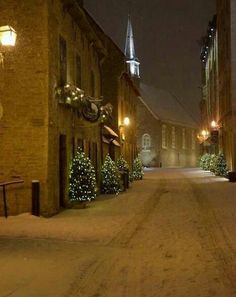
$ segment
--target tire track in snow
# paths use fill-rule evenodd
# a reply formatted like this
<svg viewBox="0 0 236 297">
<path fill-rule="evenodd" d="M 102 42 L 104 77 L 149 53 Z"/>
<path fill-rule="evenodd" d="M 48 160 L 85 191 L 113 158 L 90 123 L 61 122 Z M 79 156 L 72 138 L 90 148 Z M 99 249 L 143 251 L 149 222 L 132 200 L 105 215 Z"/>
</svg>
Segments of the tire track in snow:
<svg viewBox="0 0 236 297">
<path fill-rule="evenodd" d="M 166 189 L 166 184 L 165 180 L 161 179 L 159 182 L 157 190 L 149 196 L 147 200 L 144 203 L 142 207 L 132 218 L 111 240 L 107 243 L 107 246 L 111 247 L 113 246 L 118 247 L 116 246 L 122 247 L 124 248 L 129 246 L 130 242 L 139 231 L 143 224 L 146 223 L 149 217 L 155 210 L 155 209 L 159 203 L 162 196 L 168 192 Z"/>
<path fill-rule="evenodd" d="M 236 252 L 230 241 L 230 240 L 223 227 L 220 223 L 205 194 L 203 190 L 199 188 L 201 187 L 189 179 L 185 179 L 191 188 L 194 196 L 197 202 L 200 209 L 200 215 L 202 220 L 201 227 L 203 226 L 200 232 L 201 236 L 201 242 L 203 247 L 210 252 L 218 265 L 218 268 L 222 275 L 222 280 L 224 285 L 230 289 L 232 289 L 232 296 L 236 296 Z"/>
</svg>

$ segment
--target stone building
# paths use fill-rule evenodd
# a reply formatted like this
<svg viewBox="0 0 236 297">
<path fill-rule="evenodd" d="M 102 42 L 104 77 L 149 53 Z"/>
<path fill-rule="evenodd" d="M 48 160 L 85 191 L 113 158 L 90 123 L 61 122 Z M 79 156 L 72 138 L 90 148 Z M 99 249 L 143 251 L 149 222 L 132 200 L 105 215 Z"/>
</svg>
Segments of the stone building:
<svg viewBox="0 0 236 297">
<path fill-rule="evenodd" d="M 31 211 L 31 180 L 40 180 L 40 201 L 41 215 L 51 215 L 68 204 L 68 183 L 69 165 L 78 146 L 82 148 L 91 159 L 96 169 L 99 188 L 99 174 L 102 162 L 106 153 L 110 152 L 113 157 L 117 159 L 121 150 L 131 164 L 135 151 L 134 125 L 126 132 L 123 121 L 123 116 L 130 117 L 130 122 L 135 124 L 135 113 L 134 102 L 136 95 L 133 85 L 125 71 L 124 56 L 113 43 L 95 23 L 83 8 L 83 1 L 69 0 L 37 0 L 31 1 L 7 0 L 0 3 L 0 19 L 3 24 L 10 24 L 17 31 L 17 43 L 14 50 L 5 52 L 4 69 L 1 69 L 1 103 L 3 107 L 3 115 L 0 121 L 0 180 L 3 181 L 21 178 L 25 181 L 23 187 L 12 187 L 7 190 L 9 212 L 13 214 Z M 110 102 L 113 107 L 113 117 L 109 122 L 103 123 L 97 118 L 100 106 Z M 107 105 L 103 111 L 109 113 L 111 105 Z M 115 61 L 111 56 L 115 54 L 120 59 Z M 2 201 L 0 201 L 0 212 L 2 215 Z M 118 69 L 114 72 L 110 71 L 114 66 Z M 113 52 L 109 53 L 110 48 Z"/>
<path fill-rule="evenodd" d="M 117 159 L 122 154 L 131 167 L 133 160 L 137 154 L 136 135 L 136 107 L 138 100 L 139 93 L 135 84 L 131 78 L 131 75 L 127 72 L 126 59 L 124 54 L 113 41 L 112 39 L 107 36 L 91 17 L 87 12 L 87 16 L 91 25 L 101 40 L 102 40 L 108 54 L 101 65 L 101 78 L 103 100 L 104 104 L 112 102 L 113 108 L 112 119 L 109 124 L 118 137 L 114 139 L 114 135 L 104 135 L 103 158 L 108 152 L 113 159 Z M 129 122 L 127 126 L 125 119 Z M 128 25 L 129 27 L 129 20 Z"/>
<path fill-rule="evenodd" d="M 202 39 L 203 43 L 201 52 L 202 70 L 202 98 L 200 103 L 201 117 L 201 131 L 203 131 L 199 134 L 199 138 L 201 145 L 201 154 L 206 152 L 211 153 L 219 153 L 219 134 L 218 127 L 212 127 L 211 123 L 215 124 L 219 122 L 219 109 L 216 107 L 219 106 L 218 71 L 218 34 L 216 28 L 217 23 L 217 19 L 216 14 L 208 24 L 207 35 Z"/>
<path fill-rule="evenodd" d="M 224 153 L 226 158 L 228 167 L 232 173 L 230 175 L 235 174 L 236 168 L 236 82 L 236 40 L 236 27 L 235 23 L 236 17 L 236 5 L 234 1 L 230 0 L 217 0 L 217 16 L 209 23 L 207 35 L 204 41 L 201 56 L 203 71 L 203 92 L 202 109 L 203 117 L 208 120 L 203 120 L 203 127 L 207 132 L 208 139 L 207 140 L 210 152 L 219 151 Z"/>
<path fill-rule="evenodd" d="M 136 55 L 133 30 L 130 18 L 128 20 L 126 43 L 125 47 L 126 63 L 133 82 L 136 86 L 139 99 L 137 102 L 137 148 L 140 153 L 144 166 L 149 167 L 191 167 L 196 166 L 198 155 L 198 146 L 196 142 L 197 136 L 197 125 L 194 121 L 188 114 L 175 96 L 166 91 L 157 89 L 151 86 L 148 86 L 141 82 L 140 75 L 140 63 Z"/>
<path fill-rule="evenodd" d="M 137 110 L 138 121 L 139 125 L 137 129 L 138 142 L 137 145 L 143 161 L 144 166 L 149 167 L 194 167 L 197 163 L 198 154 L 197 133 L 197 125 L 184 109 L 175 96 L 164 90 L 157 89 L 142 83 L 140 85 L 140 91 L 141 95 Z"/>
<path fill-rule="evenodd" d="M 77 146 L 81 146 L 94 163 L 95 168 L 99 168 L 101 163 L 100 152 L 101 148 L 100 139 L 100 125 L 96 122 L 85 121 L 81 114 L 75 99 L 88 98 L 99 99 L 101 95 L 101 81 L 100 66 L 102 58 L 106 55 L 105 49 L 87 21 L 85 14 L 77 1 L 6 1 L 1 4 L 0 18 L 3 23 L 10 24 L 16 29 L 18 36 L 16 47 L 10 54 L 6 53 L 5 58 L 5 66 L 3 70 L 4 84 L 2 92 L 3 117 L 0 122 L 1 141 L 0 145 L 1 155 L 0 180 L 7 180 L 19 177 L 25 181 L 23 189 L 9 189 L 9 208 L 11 213 L 18 213 L 31 210 L 31 182 L 34 178 L 40 181 L 41 189 L 41 210 L 44 215 L 55 213 L 60 207 L 64 207 L 68 200 L 68 180 L 69 164 Z M 65 91 L 66 97 L 57 95 Z M 70 98 L 75 92 L 77 97 Z"/>
</svg>

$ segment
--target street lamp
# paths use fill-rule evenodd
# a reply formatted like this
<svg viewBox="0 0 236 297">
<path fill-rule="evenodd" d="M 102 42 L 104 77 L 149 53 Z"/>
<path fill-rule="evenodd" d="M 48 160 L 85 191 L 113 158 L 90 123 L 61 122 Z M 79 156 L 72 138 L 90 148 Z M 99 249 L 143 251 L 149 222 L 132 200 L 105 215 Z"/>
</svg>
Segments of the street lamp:
<svg viewBox="0 0 236 297">
<path fill-rule="evenodd" d="M 0 42 L 2 46 L 15 46 L 16 40 L 17 35 L 16 32 L 11 26 L 6 25 L 4 26 L 0 26 Z"/>
<path fill-rule="evenodd" d="M 205 142 L 208 138 L 209 136 L 209 132 L 206 130 L 202 130 L 200 134 L 199 133 L 197 137 L 200 143 L 201 143 Z"/>
<path fill-rule="evenodd" d="M 124 141 L 125 141 L 125 132 L 124 134 L 125 130 L 125 127 L 128 127 L 130 125 L 130 121 L 129 117 L 124 117 L 123 121 L 120 125 L 119 127 L 120 129 L 121 140 Z"/>
<path fill-rule="evenodd" d="M 8 25 L 4 25 L 6 26 L 0 26 L 0 65 L 2 65 L 3 67 L 4 56 L 2 52 L 1 51 L 2 47 L 11 47 L 15 46 L 16 40 L 17 35 L 15 30 L 10 26 Z M 3 108 L 1 102 L 0 103 L 0 119 L 2 118 L 3 114 Z"/>
<path fill-rule="evenodd" d="M 0 45 L 4 47 L 11 47 L 15 46 L 16 40 L 17 35 L 15 30 L 10 26 L 8 25 L 4 25 L 6 26 L 0 26 Z M 2 52 L 0 50 L 0 63 L 3 64 L 4 57 Z"/>
<path fill-rule="evenodd" d="M 130 125 L 130 121 L 129 117 L 125 117 L 124 120 L 124 124 L 125 126 L 129 126 Z"/>
</svg>

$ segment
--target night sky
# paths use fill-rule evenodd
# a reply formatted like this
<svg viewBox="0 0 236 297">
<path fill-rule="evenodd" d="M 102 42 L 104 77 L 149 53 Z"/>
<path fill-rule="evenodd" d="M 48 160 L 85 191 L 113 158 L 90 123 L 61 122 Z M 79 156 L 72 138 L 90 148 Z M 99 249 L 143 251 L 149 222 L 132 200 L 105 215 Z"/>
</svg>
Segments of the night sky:
<svg viewBox="0 0 236 297">
<path fill-rule="evenodd" d="M 86 8 L 97 22 L 122 50 L 124 49 L 127 21 L 127 17 L 130 6 L 131 16 L 135 38 L 136 53 L 141 63 L 141 77 L 142 81 L 153 86 L 170 91 L 181 101 L 192 116 L 197 120 L 199 119 L 199 101 L 201 97 L 200 82 L 200 50 L 199 41 L 202 35 L 205 35 L 208 23 L 215 12 L 215 0 L 133 0 L 131 6 L 128 0 L 84 0 Z"/>
</svg>

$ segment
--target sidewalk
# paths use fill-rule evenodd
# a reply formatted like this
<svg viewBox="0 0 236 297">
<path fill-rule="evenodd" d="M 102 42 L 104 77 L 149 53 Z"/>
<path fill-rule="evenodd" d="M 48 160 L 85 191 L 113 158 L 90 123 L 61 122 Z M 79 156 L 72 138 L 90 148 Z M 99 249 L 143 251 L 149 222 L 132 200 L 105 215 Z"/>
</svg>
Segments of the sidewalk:
<svg viewBox="0 0 236 297">
<path fill-rule="evenodd" d="M 144 180 L 133 182 L 128 190 L 118 195 L 101 195 L 97 197 L 95 201 L 91 202 L 87 208 L 83 209 L 67 209 L 63 211 L 51 218 L 35 217 L 29 214 L 23 214 L 16 216 L 11 216 L 6 219 L 4 217 L 0 217 L 0 236 L 12 237 L 33 238 L 54 239 L 72 241 L 107 241 L 126 224 L 145 201 L 148 196 L 152 195 L 156 187 L 156 180 L 149 180 L 148 173 Z"/>
</svg>

